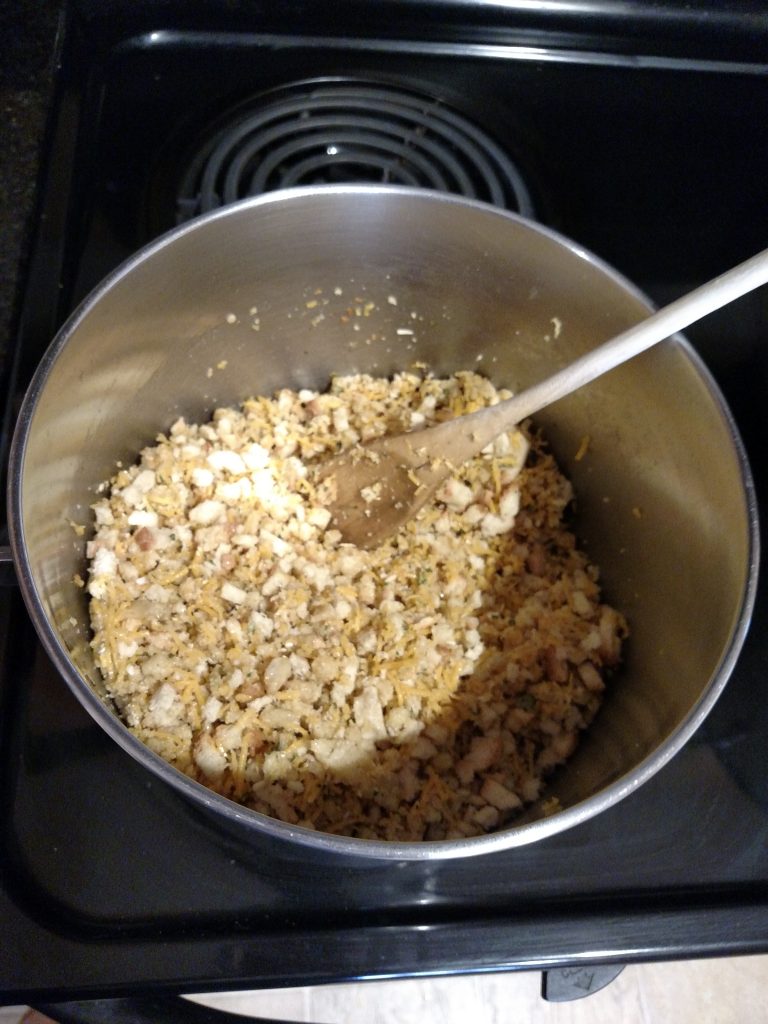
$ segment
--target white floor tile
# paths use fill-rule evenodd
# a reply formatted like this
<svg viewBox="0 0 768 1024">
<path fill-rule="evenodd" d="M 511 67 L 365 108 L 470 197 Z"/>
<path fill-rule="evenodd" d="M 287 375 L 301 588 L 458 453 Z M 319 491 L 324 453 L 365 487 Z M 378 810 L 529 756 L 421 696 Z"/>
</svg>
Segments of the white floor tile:
<svg viewBox="0 0 768 1024">
<path fill-rule="evenodd" d="M 540 997 L 540 974 L 532 972 L 352 984 L 194 997 L 206 1004 L 249 1016 L 268 1016 L 276 1019 L 321 1024 L 518 1024 L 638 1024 L 768 1024 L 768 956 L 630 966 L 605 989 L 584 999 L 562 1004 L 545 1003 Z"/>
<path fill-rule="evenodd" d="M 0 1008 L 0 1024 L 18 1024 L 27 1009 L 25 1006 L 7 1006 Z"/>
<path fill-rule="evenodd" d="M 249 1017 L 264 1017 L 308 1024 L 545 1024 L 742 1024 L 768 1024 L 768 955 L 760 956 L 630 966 L 605 989 L 584 999 L 562 1004 L 549 1004 L 540 999 L 540 974 L 533 972 L 510 973 L 257 991 L 194 996 L 197 1001 Z M 0 1024 L 19 1024 L 26 1007 L 0 1007 Z"/>
</svg>

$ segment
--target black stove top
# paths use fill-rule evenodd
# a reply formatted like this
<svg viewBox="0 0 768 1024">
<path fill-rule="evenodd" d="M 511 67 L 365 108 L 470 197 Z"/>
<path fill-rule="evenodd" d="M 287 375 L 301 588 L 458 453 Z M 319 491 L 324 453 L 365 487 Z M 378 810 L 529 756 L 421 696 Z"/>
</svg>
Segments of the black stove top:
<svg viewBox="0 0 768 1024">
<path fill-rule="evenodd" d="M 671 4 L 665 17 L 638 3 L 620 28 L 617 4 L 551 6 L 551 19 L 534 20 L 524 5 L 408 1 L 395 13 L 389 4 L 342 4 L 325 27 L 314 3 L 287 4 L 283 19 L 236 4 L 104 4 L 78 3 L 66 18 L 36 234 L 26 280 L 14 363 L 5 372 L 6 432 L 33 368 L 68 311 L 119 261 L 178 221 L 251 192 L 328 181 L 392 181 L 460 192 L 521 211 L 561 231 L 616 266 L 658 302 L 667 301 L 768 245 L 768 48 L 748 12 L 699 6 L 697 20 Z M 339 865 L 267 840 L 228 832 L 140 768 L 94 725 L 49 664 L 13 587 L 0 592 L 2 648 L 0 990 L 6 1001 L 309 983 L 330 980 L 768 951 L 767 588 L 763 581 L 751 633 L 724 696 L 692 742 L 643 788 L 594 820 L 533 846 L 458 862 Z M 765 507 L 768 469 L 763 422 L 768 369 L 768 294 L 764 288 L 687 332 L 722 386 L 744 438 Z"/>
</svg>

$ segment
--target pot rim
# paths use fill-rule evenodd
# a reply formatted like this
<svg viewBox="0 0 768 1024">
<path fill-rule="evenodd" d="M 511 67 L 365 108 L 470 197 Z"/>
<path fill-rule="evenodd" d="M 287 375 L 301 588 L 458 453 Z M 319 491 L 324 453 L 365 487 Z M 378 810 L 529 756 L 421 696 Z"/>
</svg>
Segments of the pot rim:
<svg viewBox="0 0 768 1024">
<path fill-rule="evenodd" d="M 760 550 L 758 514 L 755 486 L 744 445 L 731 412 L 711 372 L 684 336 L 676 333 L 671 340 L 691 362 L 707 390 L 730 435 L 743 486 L 748 552 L 744 590 L 728 645 L 697 700 L 676 728 L 633 769 L 587 798 L 549 816 L 466 839 L 407 841 L 369 840 L 330 834 L 292 825 L 243 806 L 206 788 L 161 758 L 136 738 L 95 692 L 86 678 L 78 671 L 47 616 L 27 562 L 22 507 L 22 482 L 27 444 L 38 400 L 59 356 L 82 321 L 103 296 L 138 266 L 187 234 L 201 230 L 213 220 L 242 216 L 245 212 L 315 195 L 352 197 L 393 195 L 418 201 L 472 207 L 514 222 L 550 239 L 601 272 L 651 313 L 656 307 L 643 292 L 601 258 L 555 230 L 508 211 L 477 200 L 406 186 L 366 185 L 329 185 L 286 189 L 227 205 L 172 229 L 150 242 L 109 273 L 84 299 L 62 325 L 37 366 L 23 400 L 11 440 L 8 476 L 8 519 L 11 552 L 21 593 L 43 647 L 79 702 L 121 748 L 184 796 L 229 820 L 281 840 L 325 852 L 366 859 L 408 861 L 469 857 L 533 843 L 578 825 L 616 804 L 661 770 L 699 728 L 721 694 L 735 666 L 748 631 L 756 599 Z"/>
</svg>

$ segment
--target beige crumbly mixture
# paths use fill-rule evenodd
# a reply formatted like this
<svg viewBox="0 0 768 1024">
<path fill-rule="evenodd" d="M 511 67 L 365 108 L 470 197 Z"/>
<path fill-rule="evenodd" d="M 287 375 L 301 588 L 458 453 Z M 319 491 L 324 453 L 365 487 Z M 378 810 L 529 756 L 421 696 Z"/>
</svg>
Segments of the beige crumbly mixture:
<svg viewBox="0 0 768 1024">
<path fill-rule="evenodd" d="M 253 398 L 239 409 L 221 408 L 205 426 L 178 421 L 130 468 L 120 470 L 95 508 L 96 531 L 87 548 L 93 650 L 111 696 L 132 732 L 177 768 L 224 795 L 286 822 L 357 837 L 408 840 L 456 838 L 493 830 L 538 796 L 547 773 L 569 756 L 600 705 L 607 671 L 617 664 L 627 623 L 601 600 L 597 573 L 562 520 L 573 491 L 539 437 L 527 430 L 504 435 L 445 484 L 437 500 L 383 546 L 369 553 L 341 543 L 313 484 L 312 466 L 337 451 L 386 432 L 402 431 L 477 409 L 507 395 L 469 371 L 446 380 L 405 372 L 390 380 L 361 375 L 334 378 L 328 393 L 282 391 L 273 398 Z"/>
</svg>

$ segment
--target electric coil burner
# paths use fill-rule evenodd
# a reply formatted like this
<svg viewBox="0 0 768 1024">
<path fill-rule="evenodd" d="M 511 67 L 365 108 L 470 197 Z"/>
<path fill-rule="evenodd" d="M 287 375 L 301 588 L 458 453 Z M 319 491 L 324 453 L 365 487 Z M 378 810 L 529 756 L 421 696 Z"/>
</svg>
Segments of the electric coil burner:
<svg viewBox="0 0 768 1024">
<path fill-rule="evenodd" d="M 177 222 L 247 197 L 293 186 L 365 182 L 426 187 L 478 199 L 533 217 L 533 203 L 519 170 L 489 135 L 434 96 L 363 82 L 308 82 L 271 93 L 224 117 L 221 123 L 212 127 L 190 164 L 179 189 Z"/>
<path fill-rule="evenodd" d="M 459 192 L 535 217 L 607 260 L 662 304 L 768 246 L 768 22 L 747 3 L 560 2 L 541 4 L 451 0 L 345 0 L 333 6 L 313 0 L 271 5 L 232 0 L 69 0 L 57 54 L 56 92 L 43 164 L 36 229 L 24 281 L 12 371 L 2 381 L 6 425 L 54 333 L 83 296 L 120 262 L 175 223 L 247 195 L 298 184 L 345 181 L 394 182 Z M 393 864 L 330 863 L 275 842 L 228 832 L 148 774 L 105 735 L 73 698 L 41 649 L 16 589 L 0 591 L 0 857 L 0 993 L 7 1002 L 32 1002 L 315 983 L 365 977 L 560 967 L 588 987 L 581 965 L 768 951 L 768 629 L 768 585 L 762 580 L 752 629 L 726 691 L 693 740 L 660 773 L 606 813 L 536 845 L 466 860 Z M 765 397 L 768 386 L 768 297 L 764 288 L 686 332 L 724 390 L 745 442 L 763 506 L 768 500 Z M 198 1019 L 163 1006 L 154 1020 Z M 133 1005 L 123 1014 L 135 1024 L 148 1018 Z M 97 1019 L 79 1007 L 76 1020 Z"/>
</svg>

